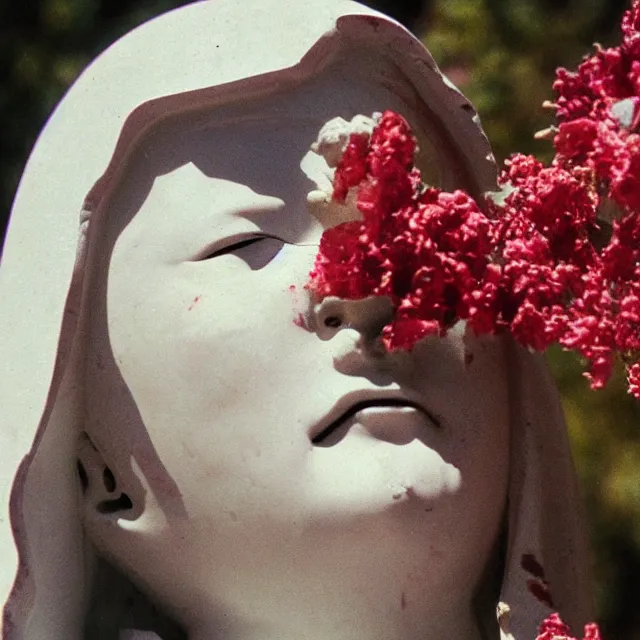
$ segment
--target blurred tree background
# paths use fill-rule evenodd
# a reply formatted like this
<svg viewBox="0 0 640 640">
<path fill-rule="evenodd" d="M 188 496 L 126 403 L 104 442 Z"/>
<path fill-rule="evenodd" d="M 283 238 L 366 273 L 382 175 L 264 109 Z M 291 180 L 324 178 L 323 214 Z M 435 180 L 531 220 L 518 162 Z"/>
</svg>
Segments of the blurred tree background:
<svg viewBox="0 0 640 640">
<path fill-rule="evenodd" d="M 551 144 L 533 140 L 532 133 L 549 126 L 552 116 L 540 107 L 543 100 L 553 98 L 551 88 L 556 66 L 575 68 L 594 41 L 611 46 L 618 42 L 618 23 L 627 0 L 371 0 L 367 3 L 398 19 L 422 38 L 441 67 L 475 104 L 499 161 L 516 150 L 549 159 Z M 607 640 L 640 640 L 640 406 L 624 393 L 620 375 L 605 391 L 590 392 L 576 359 L 554 350 L 549 358 L 560 384 L 586 500 L 592 538 L 598 616 Z M 24 0 L 2 3 L 0 13 L 0 216 L 4 224 L 25 161 L 41 127 L 63 93 L 93 57 L 130 29 L 157 14 L 184 4 L 184 0 Z"/>
</svg>

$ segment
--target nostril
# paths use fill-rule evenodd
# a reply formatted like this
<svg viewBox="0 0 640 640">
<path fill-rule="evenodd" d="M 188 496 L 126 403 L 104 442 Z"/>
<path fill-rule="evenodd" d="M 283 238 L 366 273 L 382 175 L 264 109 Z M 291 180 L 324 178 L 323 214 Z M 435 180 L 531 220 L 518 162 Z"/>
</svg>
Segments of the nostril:
<svg viewBox="0 0 640 640">
<path fill-rule="evenodd" d="M 86 492 L 89 486 L 89 481 L 87 472 L 84 466 L 80 460 L 76 460 L 76 467 L 83 495 Z"/>
<path fill-rule="evenodd" d="M 132 509 L 133 507 L 133 503 L 127 494 L 123 493 L 116 499 L 104 500 L 97 505 L 98 512 L 104 514 L 111 514 Z"/>
<path fill-rule="evenodd" d="M 106 491 L 110 493 L 114 492 L 116 488 L 116 483 L 115 478 L 112 471 L 107 467 L 103 470 L 103 481 Z"/>
<path fill-rule="evenodd" d="M 329 328 L 339 328 L 342 324 L 342 319 L 336 316 L 328 316 L 324 321 L 324 325 Z"/>
</svg>

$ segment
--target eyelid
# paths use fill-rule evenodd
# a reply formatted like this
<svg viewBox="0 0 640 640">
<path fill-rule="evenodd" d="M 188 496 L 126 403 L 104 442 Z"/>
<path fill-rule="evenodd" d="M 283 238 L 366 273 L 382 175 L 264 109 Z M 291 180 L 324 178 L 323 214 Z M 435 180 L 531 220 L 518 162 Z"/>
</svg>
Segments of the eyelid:
<svg viewBox="0 0 640 640">
<path fill-rule="evenodd" d="M 194 257 L 192 261 L 202 261 L 212 259 L 219 256 L 228 254 L 251 244 L 264 240 L 272 239 L 287 244 L 287 242 L 276 236 L 264 233 L 248 232 L 250 233 L 241 233 L 218 240 L 205 248 Z"/>
</svg>

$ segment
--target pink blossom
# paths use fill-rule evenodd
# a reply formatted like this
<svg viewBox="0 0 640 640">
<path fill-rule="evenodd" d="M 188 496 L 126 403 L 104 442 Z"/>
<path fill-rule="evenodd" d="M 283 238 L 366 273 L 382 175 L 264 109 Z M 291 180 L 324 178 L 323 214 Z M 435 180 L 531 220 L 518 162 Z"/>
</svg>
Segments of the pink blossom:
<svg viewBox="0 0 640 640">
<path fill-rule="evenodd" d="M 544 620 L 540 626 L 538 635 L 536 640 L 578 640 L 571 635 L 569 627 L 563 623 L 559 615 L 554 613 Z M 583 640 L 600 640 L 600 634 L 598 626 L 594 623 L 590 623 L 584 627 L 584 636 Z"/>
<path fill-rule="evenodd" d="M 586 375 L 594 389 L 605 385 L 618 357 L 626 364 L 630 392 L 640 399 L 640 132 L 635 131 L 640 124 L 640 0 L 636 0 L 623 19 L 621 47 L 597 50 L 573 72 L 559 68 L 556 81 L 558 130 L 554 140 L 556 156 L 548 168 L 531 156 L 516 154 L 506 162 L 499 181 L 507 194 L 500 203 L 491 199 L 477 201 L 461 190 L 450 193 L 422 184 L 420 172 L 414 165 L 416 142 L 407 122 L 398 114 L 385 111 L 371 135 L 353 133 L 335 172 L 333 198 L 342 202 L 353 188 L 364 220 L 340 225 L 324 232 L 309 286 L 319 298 L 331 295 L 356 299 L 372 295 L 389 296 L 396 313 L 382 332 L 383 342 L 388 349 L 411 349 L 417 341 L 431 334 L 444 335 L 457 320 L 466 320 L 478 334 L 508 331 L 524 346 L 542 351 L 555 342 L 578 353 L 586 362 Z M 612 225 L 597 218 L 606 209 Z"/>
</svg>

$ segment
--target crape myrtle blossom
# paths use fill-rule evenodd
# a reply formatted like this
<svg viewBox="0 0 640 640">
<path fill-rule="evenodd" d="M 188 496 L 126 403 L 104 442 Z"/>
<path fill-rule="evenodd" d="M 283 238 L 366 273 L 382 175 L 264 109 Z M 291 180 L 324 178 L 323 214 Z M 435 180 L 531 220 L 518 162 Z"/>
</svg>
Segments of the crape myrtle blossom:
<svg viewBox="0 0 640 640">
<path fill-rule="evenodd" d="M 596 48 L 575 73 L 559 68 L 555 84 L 557 127 L 552 128 L 556 155 L 548 168 L 532 157 L 518 154 L 507 160 L 498 180 L 502 191 L 477 201 L 461 190 L 450 194 L 424 184 L 414 162 L 417 143 L 404 117 L 391 111 L 376 115 L 369 130 L 354 126 L 351 134 L 343 137 L 334 174 L 332 199 L 337 202 L 354 201 L 360 215 L 325 230 L 308 287 L 321 299 L 328 296 L 358 299 L 374 295 L 390 297 L 396 312 L 382 331 L 382 341 L 387 349 L 411 349 L 417 341 L 430 335 L 444 335 L 457 320 L 464 320 L 478 334 L 509 332 L 524 346 L 540 351 L 555 343 L 580 354 L 587 363 L 587 375 L 593 388 L 601 388 L 609 379 L 617 356 L 626 366 L 630 393 L 640 399 L 640 0 L 636 0 L 622 20 L 622 45 L 611 49 Z M 315 148 L 329 148 L 320 139 Z"/>
<path fill-rule="evenodd" d="M 569 627 L 563 623 L 558 614 L 554 613 L 544 620 L 540 626 L 539 633 L 536 640 L 580 640 L 572 636 Z M 592 623 L 585 626 L 584 631 L 584 636 L 582 640 L 600 640 L 601 636 L 597 625 Z"/>
<path fill-rule="evenodd" d="M 320 298 L 331 296 L 358 299 L 373 295 L 390 296 L 396 311 L 393 321 L 383 329 L 383 342 L 388 349 L 411 348 L 416 341 L 430 334 L 441 333 L 460 317 L 485 315 L 490 323 L 493 314 L 482 308 L 494 294 L 490 292 L 483 296 L 476 285 L 487 272 L 492 244 L 492 224 L 469 195 L 459 191 L 450 194 L 422 185 L 419 172 L 413 165 L 416 142 L 405 120 L 395 113 L 387 112 L 381 116 L 370 138 L 364 133 L 352 133 L 336 170 L 333 198 L 343 202 L 352 188 L 357 190 L 357 206 L 363 220 L 345 222 L 324 232 L 312 277 L 311 287 Z M 493 331 L 493 324 L 486 329 Z"/>
</svg>

